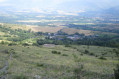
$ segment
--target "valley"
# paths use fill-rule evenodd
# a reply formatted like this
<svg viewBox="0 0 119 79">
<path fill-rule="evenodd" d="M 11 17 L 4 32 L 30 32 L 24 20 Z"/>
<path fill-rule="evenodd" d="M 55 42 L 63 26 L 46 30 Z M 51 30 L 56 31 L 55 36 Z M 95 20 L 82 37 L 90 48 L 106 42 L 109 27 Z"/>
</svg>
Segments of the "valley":
<svg viewBox="0 0 119 79">
<path fill-rule="evenodd" d="M 0 71 L 0 79 L 55 79 L 115 79 L 115 71 L 116 67 L 119 62 L 119 21 L 114 18 L 113 19 L 108 19 L 105 17 L 88 17 L 69 15 L 37 14 L 28 14 L 16 13 L 16 14 L 8 16 L 0 16 Z"/>
</svg>

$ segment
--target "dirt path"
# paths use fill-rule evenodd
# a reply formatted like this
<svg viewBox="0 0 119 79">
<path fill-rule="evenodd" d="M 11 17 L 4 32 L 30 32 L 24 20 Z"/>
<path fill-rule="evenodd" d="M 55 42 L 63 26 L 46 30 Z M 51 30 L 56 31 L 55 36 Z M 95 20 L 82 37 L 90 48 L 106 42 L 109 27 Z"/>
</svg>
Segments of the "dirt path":
<svg viewBox="0 0 119 79">
<path fill-rule="evenodd" d="M 9 59 L 5 60 L 5 64 L 3 68 L 1 69 L 0 70 L 0 76 L 1 74 L 0 79 L 6 79 L 7 75 L 7 70 L 9 66 L 8 60 Z M 9 56 L 10 61 L 12 58 L 12 52 Z"/>
</svg>

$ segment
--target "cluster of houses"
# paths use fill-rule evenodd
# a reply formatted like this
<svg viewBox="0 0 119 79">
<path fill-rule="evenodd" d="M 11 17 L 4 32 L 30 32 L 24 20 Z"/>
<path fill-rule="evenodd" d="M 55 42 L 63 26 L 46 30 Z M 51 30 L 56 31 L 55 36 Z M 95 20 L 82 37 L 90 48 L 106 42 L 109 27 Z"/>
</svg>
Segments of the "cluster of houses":
<svg viewBox="0 0 119 79">
<path fill-rule="evenodd" d="M 74 41 L 79 39 L 88 38 L 95 38 L 99 36 L 97 35 L 92 35 L 86 36 L 83 34 L 75 34 L 69 35 L 64 33 L 64 34 L 60 32 L 61 33 L 58 32 L 53 34 L 49 33 L 46 35 L 45 34 L 46 38 L 46 39 L 50 39 L 59 40 L 69 39 Z"/>
</svg>

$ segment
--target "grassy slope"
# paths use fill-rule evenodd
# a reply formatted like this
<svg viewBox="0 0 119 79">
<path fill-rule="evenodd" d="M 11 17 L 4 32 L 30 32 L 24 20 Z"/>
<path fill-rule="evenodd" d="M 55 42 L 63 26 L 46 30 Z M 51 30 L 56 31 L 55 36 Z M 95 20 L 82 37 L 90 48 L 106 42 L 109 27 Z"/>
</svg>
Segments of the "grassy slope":
<svg viewBox="0 0 119 79">
<path fill-rule="evenodd" d="M 86 73 L 82 75 L 86 75 L 82 78 L 85 79 L 93 79 L 91 78 L 100 79 L 104 78 L 107 79 L 112 79 L 114 78 L 110 77 L 113 73 L 113 70 L 115 66 L 118 62 L 116 58 L 112 59 L 112 57 L 115 57 L 115 54 L 109 54 L 112 52 L 108 52 L 113 50 L 113 48 L 99 47 L 94 46 L 90 46 L 89 49 L 87 47 L 88 46 L 82 46 L 84 45 L 78 46 L 67 47 L 61 46 L 57 46 L 53 48 L 36 47 L 32 46 L 27 47 L 19 46 L 6 46 L 0 45 L 0 62 L 2 62 L 2 64 L 0 64 L 1 68 L 3 65 L 4 61 L 8 56 L 8 54 L 3 53 L 2 50 L 9 49 L 15 49 L 15 54 L 13 54 L 13 56 L 12 60 L 9 60 L 8 76 L 7 74 L 8 79 L 17 79 L 14 77 L 17 77 L 21 75 L 24 76 L 22 75 L 28 76 L 29 79 L 34 79 L 32 78 L 36 75 L 40 75 L 42 78 L 42 79 L 46 78 L 57 79 L 65 79 L 69 76 L 69 77 L 73 75 L 73 71 L 76 66 L 76 62 L 74 62 L 74 58 L 72 54 L 76 54 L 79 58 L 81 58 L 80 62 L 83 64 L 84 64 L 84 70 L 86 70 Z M 86 55 L 81 56 L 80 54 L 86 50 L 84 49 L 87 49 L 90 51 L 88 52 L 92 52 L 95 54 L 100 56 L 102 52 L 107 52 L 107 55 L 105 55 L 107 59 L 108 60 L 101 60 L 94 56 Z M 60 56 L 59 54 L 52 54 L 51 51 L 54 50 L 59 51 L 61 52 Z M 66 54 L 69 56 L 62 56 L 62 54 Z M 70 79 L 68 77 L 67 79 Z"/>
</svg>

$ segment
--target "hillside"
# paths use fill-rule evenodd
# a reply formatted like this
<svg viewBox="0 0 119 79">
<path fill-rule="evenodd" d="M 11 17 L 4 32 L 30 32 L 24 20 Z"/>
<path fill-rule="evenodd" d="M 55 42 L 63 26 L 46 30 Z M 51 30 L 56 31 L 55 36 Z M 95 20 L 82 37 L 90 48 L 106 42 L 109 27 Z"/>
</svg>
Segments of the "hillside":
<svg viewBox="0 0 119 79">
<path fill-rule="evenodd" d="M 118 8 L 119 6 L 115 6 L 117 7 L 113 7 L 106 9 L 101 9 L 97 11 L 86 11 L 88 12 L 79 13 L 80 16 L 93 17 L 98 17 L 107 18 L 105 19 L 113 18 L 114 20 L 114 18 L 118 19 L 119 17 L 118 13 L 119 15 L 119 9 Z"/>
<path fill-rule="evenodd" d="M 119 0 L 0 0 L 0 79 L 119 79 Z"/>
<path fill-rule="evenodd" d="M 1 70 L 5 65 L 5 61 L 9 60 L 8 61 L 9 64 L 7 70 L 6 68 L 7 73 L 6 73 L 7 75 L 4 74 L 4 70 L 3 73 L 0 73 L 0 76 L 4 76 L 3 75 L 10 79 L 22 79 L 20 78 L 29 79 L 38 78 L 45 79 L 49 78 L 56 79 L 74 79 L 76 74 L 81 73 L 80 76 L 84 79 L 90 79 L 92 78 L 99 79 L 103 78 L 108 79 L 114 79 L 113 70 L 118 62 L 116 55 L 113 51 L 116 48 L 111 48 L 95 46 L 85 46 L 85 45 L 66 47 L 59 45 L 54 46 L 56 47 L 43 47 L 25 46 L 27 47 L 21 46 L 10 46 L 0 45 L 0 63 L 1 61 L 0 68 L 0 72 L 2 72 Z M 75 69 L 79 68 L 79 70 L 82 63 L 83 69 L 80 70 L 82 71 L 75 72 Z M 105 58 L 100 58 L 103 56 Z M 55 53 L 52 51 L 56 51 Z M 59 53 L 56 52 L 61 52 Z"/>
</svg>

